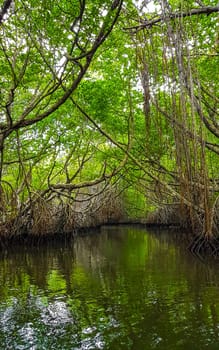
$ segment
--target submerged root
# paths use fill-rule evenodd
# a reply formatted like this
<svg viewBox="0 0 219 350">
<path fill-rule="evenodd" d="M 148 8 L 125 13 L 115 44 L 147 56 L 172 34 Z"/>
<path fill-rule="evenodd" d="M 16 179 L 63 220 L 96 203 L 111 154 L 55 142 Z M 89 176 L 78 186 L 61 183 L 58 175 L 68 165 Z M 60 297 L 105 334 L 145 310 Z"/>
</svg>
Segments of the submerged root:
<svg viewBox="0 0 219 350">
<path fill-rule="evenodd" d="M 212 237 L 200 235 L 199 235 L 194 238 L 194 239 L 190 244 L 188 248 L 191 252 L 191 253 L 200 258 L 202 258 L 205 256 L 215 256 L 213 257 L 219 256 L 219 240 L 213 236 Z"/>
</svg>

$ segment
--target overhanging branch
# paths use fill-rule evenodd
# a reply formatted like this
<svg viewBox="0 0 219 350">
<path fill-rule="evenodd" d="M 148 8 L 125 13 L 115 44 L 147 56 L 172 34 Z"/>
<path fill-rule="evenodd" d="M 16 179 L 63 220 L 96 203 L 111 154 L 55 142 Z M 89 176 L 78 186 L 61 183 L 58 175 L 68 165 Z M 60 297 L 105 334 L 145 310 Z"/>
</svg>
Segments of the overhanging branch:
<svg viewBox="0 0 219 350">
<path fill-rule="evenodd" d="M 151 20 L 146 20 L 144 21 L 139 25 L 125 28 L 125 30 L 129 30 L 135 32 L 137 32 L 145 28 L 149 28 L 159 23 L 164 21 L 173 20 L 177 18 L 182 18 L 191 16 L 196 15 L 200 15 L 202 14 L 209 15 L 213 13 L 219 12 L 219 5 L 217 6 L 209 6 L 193 9 L 189 11 L 185 12 L 178 12 L 161 15 L 158 17 Z"/>
</svg>

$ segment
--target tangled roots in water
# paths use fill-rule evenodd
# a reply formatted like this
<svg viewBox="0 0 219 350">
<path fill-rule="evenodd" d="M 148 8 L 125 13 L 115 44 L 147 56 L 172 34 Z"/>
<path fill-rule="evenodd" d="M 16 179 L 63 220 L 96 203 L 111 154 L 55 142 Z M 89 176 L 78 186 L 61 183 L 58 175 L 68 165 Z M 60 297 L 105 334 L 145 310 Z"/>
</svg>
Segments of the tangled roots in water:
<svg viewBox="0 0 219 350">
<path fill-rule="evenodd" d="M 219 240 L 213 236 L 211 237 L 201 235 L 197 235 L 190 244 L 188 248 L 194 255 L 202 258 L 205 256 L 211 256 L 218 257 L 219 255 Z"/>
</svg>

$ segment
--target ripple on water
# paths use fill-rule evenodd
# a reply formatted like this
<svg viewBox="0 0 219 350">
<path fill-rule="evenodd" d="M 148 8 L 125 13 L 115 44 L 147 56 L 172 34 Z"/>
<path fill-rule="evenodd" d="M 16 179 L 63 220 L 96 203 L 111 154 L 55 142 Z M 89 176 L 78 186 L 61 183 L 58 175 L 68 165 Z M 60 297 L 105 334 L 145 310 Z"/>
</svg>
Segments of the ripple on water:
<svg viewBox="0 0 219 350">
<path fill-rule="evenodd" d="M 97 333 L 97 334 L 93 336 L 87 337 L 81 341 L 79 346 L 73 349 L 76 350 L 95 350 L 104 349 L 105 345 L 105 343 L 101 334 L 99 333 Z"/>
<path fill-rule="evenodd" d="M 56 300 L 53 303 L 49 303 L 49 304 L 46 308 L 42 310 L 41 319 L 42 321 L 45 325 L 56 326 L 62 325 L 68 323 L 73 323 L 73 319 L 69 311 L 65 302 Z"/>
</svg>

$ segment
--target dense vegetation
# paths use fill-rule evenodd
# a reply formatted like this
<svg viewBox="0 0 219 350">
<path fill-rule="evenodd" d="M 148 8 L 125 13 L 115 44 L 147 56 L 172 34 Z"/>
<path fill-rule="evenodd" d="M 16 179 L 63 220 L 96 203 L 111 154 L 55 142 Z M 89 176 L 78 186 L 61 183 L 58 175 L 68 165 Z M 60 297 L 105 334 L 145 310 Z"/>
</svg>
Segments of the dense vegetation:
<svg viewBox="0 0 219 350">
<path fill-rule="evenodd" d="M 199 251 L 206 241 L 212 240 L 219 226 L 218 211 L 219 180 L 218 176 L 219 98 L 219 47 L 218 6 L 216 0 L 196 1 L 171 0 L 147 1 L 97 0 L 93 1 L 77 0 L 48 1 L 7 0 L 2 3 L 0 15 L 1 44 L 0 61 L 1 82 L 0 99 L 0 187 L 1 234 L 44 233 L 59 231 L 71 231 L 78 227 L 95 225 L 110 220 L 125 218 L 147 217 L 149 222 L 166 223 L 177 223 L 200 235 L 191 248 Z"/>
</svg>

